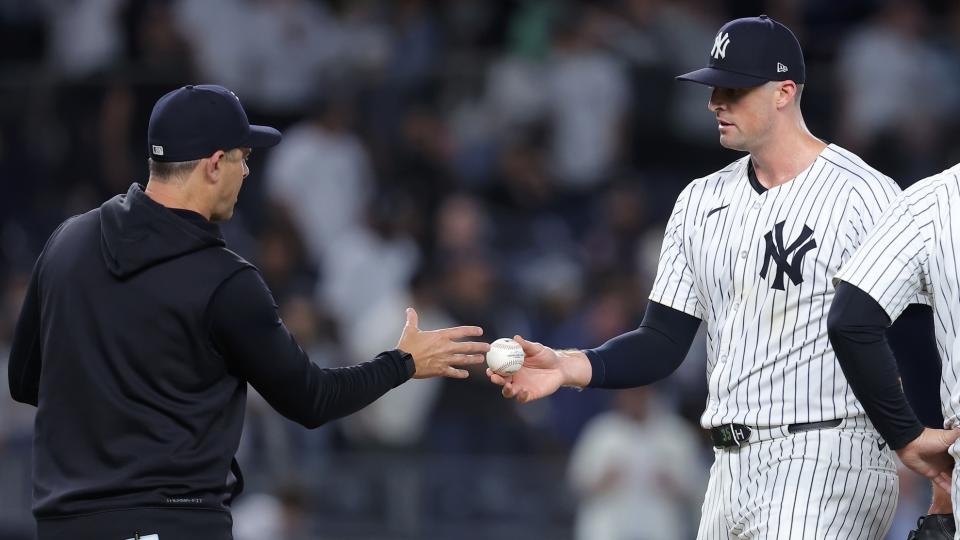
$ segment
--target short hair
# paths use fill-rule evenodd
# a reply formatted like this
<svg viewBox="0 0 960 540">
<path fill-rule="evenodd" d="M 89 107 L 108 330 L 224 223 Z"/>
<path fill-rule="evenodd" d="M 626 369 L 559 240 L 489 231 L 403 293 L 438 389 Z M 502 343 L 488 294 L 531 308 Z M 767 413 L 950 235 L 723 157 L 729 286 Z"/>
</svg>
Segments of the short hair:
<svg viewBox="0 0 960 540">
<path fill-rule="evenodd" d="M 163 162 L 148 158 L 149 172 L 150 178 L 163 182 L 174 179 L 186 178 L 194 169 L 199 164 L 200 160 L 196 160 L 177 162 Z"/>
</svg>

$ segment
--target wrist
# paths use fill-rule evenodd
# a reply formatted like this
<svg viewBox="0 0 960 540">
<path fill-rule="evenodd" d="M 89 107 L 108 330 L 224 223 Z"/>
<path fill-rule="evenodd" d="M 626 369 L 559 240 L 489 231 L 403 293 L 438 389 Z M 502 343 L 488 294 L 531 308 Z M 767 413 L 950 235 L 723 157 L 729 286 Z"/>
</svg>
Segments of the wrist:
<svg viewBox="0 0 960 540">
<path fill-rule="evenodd" d="M 558 358 L 563 376 L 563 386 L 575 387 L 581 389 L 589 385 L 592 377 L 592 367 L 588 358 L 584 352 L 579 350 L 559 350 L 555 352 Z"/>
</svg>

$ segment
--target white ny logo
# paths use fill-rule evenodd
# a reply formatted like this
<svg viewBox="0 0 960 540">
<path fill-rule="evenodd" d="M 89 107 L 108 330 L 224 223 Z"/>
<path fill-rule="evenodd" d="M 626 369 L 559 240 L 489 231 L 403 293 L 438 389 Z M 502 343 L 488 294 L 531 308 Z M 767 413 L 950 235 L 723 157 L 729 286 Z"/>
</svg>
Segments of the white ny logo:
<svg viewBox="0 0 960 540">
<path fill-rule="evenodd" d="M 717 33 L 711 52 L 711 56 L 716 59 L 725 58 L 725 51 L 730 42 L 729 33 Z"/>
</svg>

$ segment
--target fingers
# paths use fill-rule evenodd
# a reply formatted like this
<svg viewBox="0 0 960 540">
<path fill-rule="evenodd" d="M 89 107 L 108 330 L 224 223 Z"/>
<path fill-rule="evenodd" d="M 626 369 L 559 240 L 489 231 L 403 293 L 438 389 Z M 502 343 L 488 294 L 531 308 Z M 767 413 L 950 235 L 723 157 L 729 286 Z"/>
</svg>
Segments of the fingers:
<svg viewBox="0 0 960 540">
<path fill-rule="evenodd" d="M 450 378 L 461 379 L 465 379 L 469 377 L 469 373 L 465 370 L 455 368 L 451 366 L 447 366 L 440 375 Z"/>
<path fill-rule="evenodd" d="M 451 354 L 470 355 L 484 354 L 489 351 L 490 347 L 489 343 L 479 342 L 451 342 L 447 349 Z"/>
<path fill-rule="evenodd" d="M 511 380 L 505 378 L 505 383 L 501 389 L 501 393 L 504 398 L 510 399 L 516 396 L 518 390 L 513 384 Z"/>
<path fill-rule="evenodd" d="M 543 350 L 544 346 L 540 343 L 532 342 L 526 340 L 517 334 L 513 339 L 522 346 L 525 355 L 529 357 L 530 356 L 534 356 L 538 353 Z"/>
<path fill-rule="evenodd" d="M 456 354 L 450 361 L 450 365 L 473 365 L 480 364 L 485 362 L 485 357 L 480 354 Z"/>
<path fill-rule="evenodd" d="M 940 472 L 933 480 L 936 485 L 948 493 L 950 491 L 952 482 L 951 475 L 945 472 Z"/>
<path fill-rule="evenodd" d="M 414 329 L 418 329 L 418 315 L 415 309 L 409 306 L 406 310 L 406 326 Z"/>
<path fill-rule="evenodd" d="M 452 340 L 461 339 L 467 337 L 474 337 L 483 335 L 483 328 L 476 326 L 459 326 L 436 331 L 446 338 Z"/>
<path fill-rule="evenodd" d="M 937 430 L 940 439 L 943 444 L 948 448 L 960 437 L 960 429 L 951 429 L 949 430 Z"/>
<path fill-rule="evenodd" d="M 509 381 L 506 378 L 494 372 L 490 368 L 486 368 L 486 373 L 491 382 L 500 386 L 504 386 Z"/>
</svg>

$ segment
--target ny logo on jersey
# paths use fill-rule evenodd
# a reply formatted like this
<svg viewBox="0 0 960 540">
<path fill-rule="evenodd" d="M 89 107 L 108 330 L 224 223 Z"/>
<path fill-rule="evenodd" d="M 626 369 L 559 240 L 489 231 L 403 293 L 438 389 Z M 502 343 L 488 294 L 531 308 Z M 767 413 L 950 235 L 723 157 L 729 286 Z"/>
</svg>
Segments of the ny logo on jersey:
<svg viewBox="0 0 960 540">
<path fill-rule="evenodd" d="M 774 230 L 765 234 L 766 248 L 764 258 L 764 262 L 759 274 L 761 278 L 766 279 L 771 259 L 777 264 L 777 272 L 772 287 L 779 290 L 785 290 L 784 283 L 784 274 L 787 274 L 794 285 L 799 285 L 804 281 L 800 272 L 805 254 L 817 246 L 816 240 L 810 238 L 814 231 L 805 225 L 799 237 L 784 249 L 783 231 L 785 220 L 776 224 Z M 792 253 L 793 261 L 787 261 Z"/>
<path fill-rule="evenodd" d="M 730 42 L 729 33 L 717 33 L 711 52 L 711 56 L 716 59 L 725 58 L 725 51 Z"/>
</svg>

